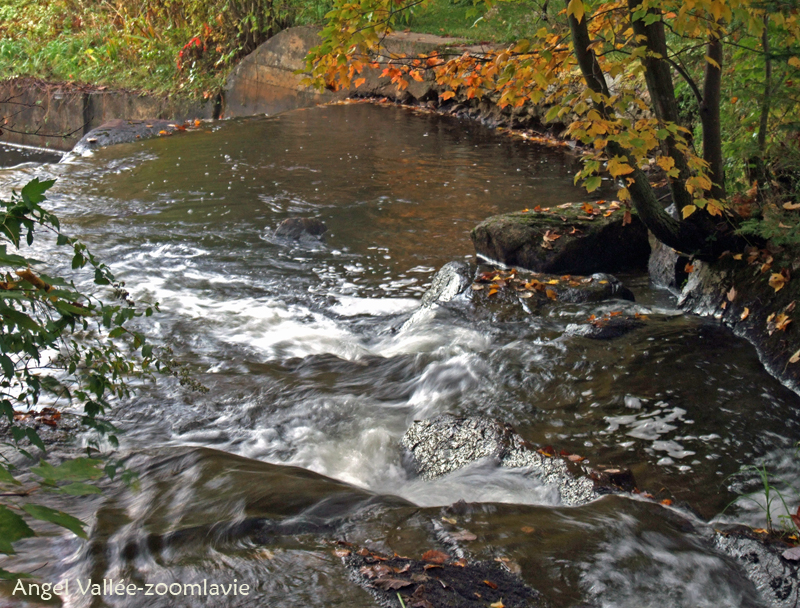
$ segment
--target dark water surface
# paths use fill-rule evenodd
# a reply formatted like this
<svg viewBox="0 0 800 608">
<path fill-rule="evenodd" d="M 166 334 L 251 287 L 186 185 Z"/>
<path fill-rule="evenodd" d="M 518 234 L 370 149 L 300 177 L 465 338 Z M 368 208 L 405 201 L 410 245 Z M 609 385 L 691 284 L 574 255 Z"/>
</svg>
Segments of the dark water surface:
<svg viewBox="0 0 800 608">
<path fill-rule="evenodd" d="M 571 183 L 577 163 L 561 150 L 544 148 L 458 120 L 359 104 L 293 112 L 270 118 L 233 121 L 202 131 L 115 147 L 53 166 L 0 170 L 3 191 L 34 176 L 57 176 L 51 202 L 66 223 L 126 280 L 135 300 L 162 303 L 150 333 L 188 363 L 209 394 L 194 394 L 167 379 L 114 410 L 128 467 L 141 475 L 138 493 L 112 482 L 100 498 L 48 501 L 93 523 L 89 542 L 54 534 L 18 543 L 21 555 L 4 566 L 34 570 L 45 579 L 123 578 L 142 584 L 238 579 L 258 591 L 248 598 L 68 597 L 68 606 L 371 606 L 374 600 L 352 583 L 329 541 L 342 540 L 416 558 L 433 546 L 436 531 L 453 519 L 479 537 L 468 546 L 470 559 L 510 558 L 551 606 L 767 606 L 734 562 L 712 549 L 705 521 L 719 515 L 736 494 L 751 489 L 752 474 L 729 477 L 747 464 L 767 465 L 778 483 L 798 478 L 792 445 L 798 434 L 798 397 L 764 372 L 752 347 L 710 321 L 680 315 L 670 295 L 652 289 L 644 276 L 621 277 L 637 296 L 637 304 L 552 305 L 505 322 L 471 315 L 465 299 L 404 327 L 436 270 L 453 259 L 473 259 L 468 230 L 490 214 L 586 199 Z M 428 483 L 409 475 L 398 441 L 412 421 L 443 413 L 486 414 L 512 423 L 527 440 L 579 453 L 594 463 L 632 467 L 641 488 L 688 503 L 696 515 L 621 496 L 570 509 L 529 472 L 480 466 Z M 595 314 L 622 309 L 649 315 L 646 326 L 613 341 L 597 342 L 563 333 L 567 325 Z M 326 245 L 289 243 L 272 235 L 283 218 L 316 216 L 330 227 Z M 764 517 L 757 504 L 744 501 L 722 517 L 758 524 Z M 454 517 L 441 509 L 463 498 L 475 506 Z"/>
</svg>

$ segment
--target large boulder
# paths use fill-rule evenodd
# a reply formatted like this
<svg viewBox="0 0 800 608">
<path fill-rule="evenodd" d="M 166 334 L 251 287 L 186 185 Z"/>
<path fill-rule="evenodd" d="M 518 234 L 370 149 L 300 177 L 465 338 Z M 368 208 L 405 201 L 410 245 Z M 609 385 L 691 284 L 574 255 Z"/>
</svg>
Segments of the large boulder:
<svg viewBox="0 0 800 608">
<path fill-rule="evenodd" d="M 547 209 L 529 210 L 489 217 L 472 230 L 471 236 L 477 253 L 485 259 L 544 273 L 588 275 L 599 272 L 614 272 L 646 269 L 650 250 L 647 229 L 635 215 L 627 224 L 624 210 L 618 206 L 596 203 L 574 203 Z"/>
<path fill-rule="evenodd" d="M 160 119 L 144 120 L 134 120 L 112 119 L 87 133 L 73 148 L 72 153 L 76 155 L 83 155 L 94 149 L 124 143 L 129 143 L 166 134 L 170 135 L 179 130 L 186 130 L 186 126 L 177 124 L 173 121 Z"/>
<path fill-rule="evenodd" d="M 483 459 L 490 459 L 505 467 L 521 467 L 530 469 L 546 484 L 556 487 L 564 504 L 575 505 L 586 503 L 600 496 L 590 478 L 573 475 L 564 461 L 554 455 L 548 456 L 529 448 L 520 436 L 510 427 L 490 418 L 479 416 L 461 417 L 446 414 L 427 420 L 415 421 L 403 437 L 402 444 L 411 455 L 415 472 L 425 479 L 435 479 Z"/>
</svg>

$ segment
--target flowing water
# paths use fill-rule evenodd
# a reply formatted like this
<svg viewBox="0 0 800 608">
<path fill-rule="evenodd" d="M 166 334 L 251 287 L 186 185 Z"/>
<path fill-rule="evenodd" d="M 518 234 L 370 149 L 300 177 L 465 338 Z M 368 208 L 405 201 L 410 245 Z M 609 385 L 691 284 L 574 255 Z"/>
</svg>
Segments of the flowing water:
<svg viewBox="0 0 800 608">
<path fill-rule="evenodd" d="M 556 608 L 575 606 L 768 606 L 735 562 L 712 548 L 707 520 L 719 515 L 736 494 L 754 489 L 752 472 L 731 476 L 747 465 L 766 465 L 778 482 L 797 478 L 798 397 L 764 372 L 752 347 L 713 322 L 679 314 L 671 295 L 650 288 L 646 276 L 623 276 L 638 302 L 546 306 L 507 320 L 473 314 L 465 297 L 407 325 L 435 271 L 448 261 L 474 259 L 468 229 L 491 214 L 585 199 L 585 193 L 571 185 L 577 161 L 561 149 L 546 148 L 455 119 L 357 103 L 292 112 L 274 117 L 232 121 L 169 137 L 118 146 L 53 165 L 26 164 L 0 171 L 3 192 L 35 176 L 59 178 L 49 201 L 72 233 L 79 235 L 124 279 L 135 300 L 162 305 L 148 331 L 156 342 L 170 346 L 210 392 L 197 394 L 166 378 L 117 406 L 112 417 L 122 431 L 120 452 L 139 477 L 139 491 L 108 482 L 102 496 L 78 499 L 41 498 L 92 523 L 89 542 L 43 527 L 44 536 L 18 543 L 19 556 L 4 565 L 36 572 L 43 580 L 123 578 L 136 584 L 215 581 L 250 585 L 251 596 L 200 597 L 84 596 L 71 585 L 68 606 L 373 606 L 375 601 L 353 582 L 329 543 L 338 540 L 415 557 L 436 546 L 437 535 L 452 518 L 479 538 L 465 545 L 469 559 L 509 558 L 520 565 L 523 579 Z M 444 413 L 489 415 L 510 423 L 528 441 L 582 454 L 592 463 L 631 467 L 641 488 L 674 501 L 681 509 L 621 496 L 606 497 L 581 507 L 567 507 L 530 472 L 481 464 L 433 482 L 412 476 L 398 442 L 412 421 Z M 594 341 L 564 333 L 567 325 L 595 314 L 622 309 L 648 315 L 646 326 L 612 341 Z M 291 216 L 317 216 L 330 228 L 325 243 L 291 242 L 272 236 L 278 223 Z M 763 525 L 758 504 L 744 501 L 721 517 Z M 463 499 L 470 508 L 448 508 Z"/>
</svg>

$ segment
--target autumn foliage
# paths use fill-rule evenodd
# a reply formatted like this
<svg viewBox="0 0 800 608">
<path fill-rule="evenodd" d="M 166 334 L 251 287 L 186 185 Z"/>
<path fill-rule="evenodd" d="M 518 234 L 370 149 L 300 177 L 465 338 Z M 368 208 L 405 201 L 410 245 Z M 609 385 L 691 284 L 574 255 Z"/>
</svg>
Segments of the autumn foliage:
<svg viewBox="0 0 800 608">
<path fill-rule="evenodd" d="M 797 105 L 784 107 L 779 118 L 774 111 L 774 98 L 783 84 L 767 77 L 765 69 L 779 65 L 784 75 L 800 77 L 798 8 L 792 4 L 758 2 L 751 0 L 618 0 L 611 2 L 568 0 L 537 14 L 541 26 L 533 37 L 509 45 L 456 53 L 409 57 L 387 51 L 384 42 L 402 13 L 420 2 L 403 0 L 337 0 L 322 33 L 323 41 L 308 57 L 308 68 L 316 82 L 332 88 L 357 88 L 364 81 L 364 69 L 377 69 L 401 90 L 412 80 L 433 79 L 439 86 L 441 100 L 488 98 L 502 108 L 536 104 L 546 108 L 546 120 L 565 125 L 565 136 L 585 145 L 583 169 L 576 177 L 591 192 L 599 187 L 604 174 L 616 180 L 619 201 L 631 201 L 644 223 L 665 243 L 687 253 L 713 257 L 732 242 L 718 236 L 730 232 L 727 173 L 734 174 L 726 157 L 722 106 L 731 102 L 721 94 L 737 84 L 725 58 L 747 61 L 755 73 L 749 87 L 764 85 L 762 99 L 756 99 L 755 111 L 765 113 L 759 127 L 763 145 L 747 152 L 763 167 L 768 156 L 766 130 L 774 136 L 784 127 L 800 124 Z M 676 220 L 665 213 L 651 186 L 655 174 L 666 179 L 681 216 Z M 748 183 L 761 177 L 763 187 L 771 182 L 764 172 L 738 172 Z M 686 106 L 694 107 L 697 120 L 686 119 Z M 751 51 L 743 60 L 742 48 Z"/>
</svg>

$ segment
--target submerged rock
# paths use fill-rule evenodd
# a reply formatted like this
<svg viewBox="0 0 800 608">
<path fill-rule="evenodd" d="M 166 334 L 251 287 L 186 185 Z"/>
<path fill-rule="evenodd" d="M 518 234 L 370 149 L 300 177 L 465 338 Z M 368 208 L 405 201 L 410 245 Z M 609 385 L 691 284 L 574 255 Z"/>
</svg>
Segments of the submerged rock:
<svg viewBox="0 0 800 608">
<path fill-rule="evenodd" d="M 569 470 L 566 463 L 559 458 L 546 456 L 529 448 L 521 437 L 515 433 L 511 427 L 490 418 L 478 416 L 462 417 L 446 414 L 427 420 L 415 421 L 403 437 L 402 444 L 412 455 L 415 472 L 425 479 L 434 479 L 483 459 L 494 459 L 500 466 L 531 468 L 543 483 L 555 486 L 558 490 L 563 503 L 569 505 L 580 505 L 599 497 L 590 478 L 574 476 Z"/>
<path fill-rule="evenodd" d="M 91 150 L 112 145 L 126 143 L 157 137 L 164 132 L 171 134 L 177 129 L 175 121 L 159 119 L 147 120 L 133 120 L 113 119 L 90 131 L 76 144 L 72 151 L 73 154 L 82 155 Z"/>
<path fill-rule="evenodd" d="M 277 228 L 275 232 L 275 236 L 297 240 L 313 239 L 318 240 L 323 240 L 327 227 L 322 221 L 315 218 L 288 218 L 282 222 Z"/>
<path fill-rule="evenodd" d="M 472 230 L 471 236 L 477 253 L 486 259 L 539 272 L 587 275 L 598 272 L 613 272 L 646 269 L 650 252 L 647 229 L 635 216 L 627 226 L 624 221 L 624 211 L 618 207 L 605 209 L 598 204 L 579 204 L 575 203 L 544 210 L 519 212 L 489 217 Z"/>
<path fill-rule="evenodd" d="M 620 337 L 636 329 L 645 325 L 643 321 L 635 317 L 625 316 L 605 316 L 590 321 L 584 324 L 571 324 L 567 326 L 566 333 L 572 335 L 585 337 L 590 339 L 601 340 L 608 340 Z"/>
</svg>

